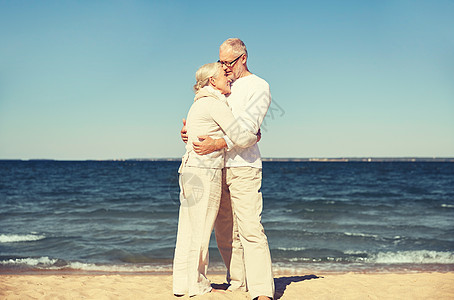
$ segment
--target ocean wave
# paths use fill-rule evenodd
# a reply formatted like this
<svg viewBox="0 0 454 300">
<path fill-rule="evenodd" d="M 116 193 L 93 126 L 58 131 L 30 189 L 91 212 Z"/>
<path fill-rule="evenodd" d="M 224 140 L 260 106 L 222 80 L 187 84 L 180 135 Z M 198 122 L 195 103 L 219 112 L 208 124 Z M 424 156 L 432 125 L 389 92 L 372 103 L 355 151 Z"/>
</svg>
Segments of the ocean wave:
<svg viewBox="0 0 454 300">
<path fill-rule="evenodd" d="M 64 269 L 70 269 L 84 271 L 109 272 L 132 272 L 136 273 L 145 272 L 169 272 L 173 269 L 171 265 L 100 265 L 87 263 L 77 262 L 70 262 Z"/>
<path fill-rule="evenodd" d="M 292 263 L 299 262 L 319 263 L 336 262 L 343 263 L 364 264 L 368 265 L 375 264 L 398 265 L 403 264 L 413 264 L 417 265 L 432 264 L 441 264 L 450 265 L 454 264 L 454 252 L 444 252 L 424 250 L 412 251 L 384 252 L 372 253 L 368 253 L 364 251 L 347 251 L 342 254 L 330 253 L 321 254 L 322 250 L 316 251 L 314 249 L 309 253 L 302 256 L 285 258 L 284 260 Z"/>
<path fill-rule="evenodd" d="M 45 235 L 33 234 L 20 235 L 16 234 L 0 234 L 0 243 L 6 243 L 23 242 L 36 241 L 41 240 L 45 238 Z"/>
<path fill-rule="evenodd" d="M 102 272 L 132 272 L 136 273 L 145 272 L 171 272 L 172 268 L 171 264 L 148 265 L 128 264 L 117 265 L 113 264 L 99 264 L 79 262 L 75 261 L 71 262 L 67 262 L 63 260 L 46 257 L 39 257 L 35 258 L 13 258 L 0 261 L 0 267 L 8 267 L 12 269 L 27 269 L 50 270 L 72 270 L 79 271 Z"/>
<path fill-rule="evenodd" d="M 344 232 L 345 235 L 348 236 L 366 237 L 378 238 L 378 235 L 369 234 L 361 233 L 356 233 Z"/>
<path fill-rule="evenodd" d="M 82 271 L 97 272 L 104 272 L 108 273 L 113 272 L 136 273 L 172 273 L 173 268 L 171 263 L 147 264 L 100 264 L 77 262 L 69 262 L 66 267 L 50 268 L 57 270 L 61 269 L 70 270 Z M 209 268 L 210 272 L 218 272 L 225 273 L 225 264 L 218 262 L 210 263 Z"/>
<path fill-rule="evenodd" d="M 446 268 L 451 268 L 454 263 L 454 253 L 450 252 L 442 252 L 422 250 L 419 251 L 381 252 L 374 254 L 368 254 L 365 252 L 351 252 L 342 257 L 329 255 L 316 257 L 295 257 L 282 260 L 273 261 L 273 269 L 275 265 L 281 271 L 314 268 L 324 268 L 331 271 L 336 270 L 340 271 L 358 268 L 377 268 L 377 266 L 388 266 L 382 268 L 408 268 L 408 267 L 417 269 L 417 266 L 433 266 L 434 270 Z M 44 270 L 113 273 L 163 273 L 170 274 L 172 271 L 172 263 L 122 264 L 103 264 L 74 261 L 68 261 L 46 257 L 29 257 L 27 258 L 11 258 L 0 260 L 0 272 L 14 272 L 20 270 L 39 271 Z M 215 262 L 210 265 L 210 272 L 225 272 L 225 266 L 219 262 Z"/>
<path fill-rule="evenodd" d="M 56 259 L 51 259 L 48 257 L 41 257 L 37 258 L 24 258 L 8 259 L 1 261 L 0 262 L 0 266 L 25 266 L 47 268 L 47 267 L 54 266 L 60 260 Z"/>
<path fill-rule="evenodd" d="M 364 260 L 367 262 L 383 264 L 448 264 L 454 264 L 454 252 L 443 252 L 423 250 L 418 251 L 409 251 L 387 252 L 381 252 L 374 254 Z"/>
<path fill-rule="evenodd" d="M 441 207 L 446 208 L 454 208 L 454 205 L 448 204 L 442 204 Z"/>
<path fill-rule="evenodd" d="M 304 247 L 287 247 L 289 248 L 283 247 L 279 247 L 276 249 L 283 251 L 302 251 L 308 249 Z"/>
</svg>

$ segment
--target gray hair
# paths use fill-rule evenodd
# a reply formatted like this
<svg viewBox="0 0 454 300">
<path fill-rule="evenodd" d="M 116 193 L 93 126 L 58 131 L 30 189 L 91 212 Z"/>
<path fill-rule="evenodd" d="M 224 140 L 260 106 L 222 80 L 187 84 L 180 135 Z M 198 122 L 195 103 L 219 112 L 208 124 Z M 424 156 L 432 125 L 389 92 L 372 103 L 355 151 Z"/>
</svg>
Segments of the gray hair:
<svg viewBox="0 0 454 300">
<path fill-rule="evenodd" d="M 230 38 L 228 39 L 222 43 L 220 47 L 227 47 L 227 46 L 231 48 L 234 55 L 237 56 L 241 55 L 242 54 L 246 54 L 247 57 L 248 55 L 246 47 L 246 46 L 243 41 L 238 38 Z"/>
<path fill-rule="evenodd" d="M 221 64 L 216 62 L 214 63 L 209 63 L 202 66 L 197 70 L 195 76 L 196 80 L 196 84 L 193 87 L 195 93 L 196 93 L 202 88 L 208 85 L 209 83 L 209 78 L 218 76 L 221 69 Z"/>
</svg>

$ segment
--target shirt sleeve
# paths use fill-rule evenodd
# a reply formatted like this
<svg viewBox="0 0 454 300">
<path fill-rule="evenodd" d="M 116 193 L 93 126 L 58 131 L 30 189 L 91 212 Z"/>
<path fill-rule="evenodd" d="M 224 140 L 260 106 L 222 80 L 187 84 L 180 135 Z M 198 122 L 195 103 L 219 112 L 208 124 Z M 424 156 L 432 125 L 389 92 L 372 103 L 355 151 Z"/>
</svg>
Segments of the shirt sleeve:
<svg viewBox="0 0 454 300">
<path fill-rule="evenodd" d="M 229 107 L 223 102 L 216 99 L 211 106 L 210 113 L 214 121 L 220 126 L 223 131 L 234 144 L 242 148 L 246 148 L 256 143 L 257 139 L 256 134 L 244 128 L 236 119 L 233 115 Z M 228 143 L 226 139 L 227 146 Z"/>
<path fill-rule="evenodd" d="M 235 146 L 234 144 L 227 135 L 224 135 L 223 137 L 225 141 L 227 146 L 226 150 L 229 151 Z"/>
</svg>

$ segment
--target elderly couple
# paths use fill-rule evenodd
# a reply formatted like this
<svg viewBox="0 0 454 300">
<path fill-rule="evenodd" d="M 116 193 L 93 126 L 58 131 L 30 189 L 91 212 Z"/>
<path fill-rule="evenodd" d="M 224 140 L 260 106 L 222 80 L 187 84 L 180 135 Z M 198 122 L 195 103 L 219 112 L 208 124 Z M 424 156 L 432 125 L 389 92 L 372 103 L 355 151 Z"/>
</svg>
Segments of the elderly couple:
<svg viewBox="0 0 454 300">
<path fill-rule="evenodd" d="M 215 228 L 216 241 L 227 270 L 228 291 L 248 291 L 253 299 L 272 299 L 274 295 L 274 285 L 269 247 L 261 222 L 262 198 L 260 190 L 262 177 L 262 163 L 257 143 L 260 139 L 260 127 L 271 102 L 269 86 L 266 81 L 251 73 L 247 67 L 248 54 L 244 44 L 240 39 L 232 38 L 222 43 L 219 50 L 219 62 L 203 65 L 196 73 L 195 97 L 181 132 L 182 138 L 186 143 L 186 151 L 179 170 L 180 196 L 180 204 L 178 230 L 173 267 L 173 291 L 176 296 L 185 295 L 194 296 L 213 291 L 206 274 L 208 263 L 208 250 L 211 232 Z"/>
</svg>

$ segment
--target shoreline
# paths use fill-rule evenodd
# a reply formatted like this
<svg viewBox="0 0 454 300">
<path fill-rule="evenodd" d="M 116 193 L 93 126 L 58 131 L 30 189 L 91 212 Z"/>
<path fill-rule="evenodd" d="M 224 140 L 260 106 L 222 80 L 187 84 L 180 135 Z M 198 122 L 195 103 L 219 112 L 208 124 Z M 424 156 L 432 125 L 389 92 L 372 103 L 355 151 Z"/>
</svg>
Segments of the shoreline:
<svg viewBox="0 0 454 300">
<path fill-rule="evenodd" d="M 67 269 L 54 269 L 14 270 L 2 270 L 0 267 L 0 278 L 4 276 L 113 276 L 117 275 L 124 276 L 172 276 L 172 271 L 158 271 L 154 270 L 150 271 L 115 271 L 93 270 Z M 278 270 L 273 270 L 274 277 L 287 276 L 298 276 L 301 274 L 314 274 L 337 275 L 352 274 L 375 275 L 404 274 L 429 274 L 436 273 L 443 274 L 454 273 L 453 268 L 441 269 L 426 269 L 422 268 L 406 269 L 393 268 L 388 270 L 360 269 L 353 269 L 333 270 L 321 269 L 299 268 L 298 269 Z M 226 268 L 225 270 L 208 270 L 207 276 L 225 276 L 226 272 Z"/>
<path fill-rule="evenodd" d="M 386 263 L 364 264 L 354 263 L 350 264 L 330 262 L 322 263 L 294 263 L 292 264 L 273 261 L 273 272 L 275 276 L 290 275 L 298 275 L 302 273 L 342 274 L 350 273 L 363 274 L 388 274 L 393 273 L 397 274 L 432 273 L 449 273 L 454 272 L 454 264 L 450 263 Z M 0 264 L 0 276 L 7 275 L 139 275 L 147 276 L 152 275 L 172 275 L 172 263 L 158 264 L 118 264 L 96 263 L 66 262 L 65 265 L 55 266 L 41 264 L 31 265 L 25 265 L 17 264 L 13 263 Z M 226 269 L 223 263 L 215 261 L 210 263 L 208 270 L 208 275 L 221 275 L 226 274 Z"/>
<path fill-rule="evenodd" d="M 320 273 L 303 272 L 298 275 L 275 275 L 276 299 L 300 299 L 303 295 L 305 299 L 449 299 L 454 299 L 454 272 L 389 273 L 356 273 L 352 272 L 339 274 L 319 272 Z M 145 274 L 139 275 L 111 274 L 107 275 L 95 274 L 53 274 L 43 273 L 26 275 L 27 274 L 0 275 L 0 295 L 2 299 L 80 299 L 189 299 L 189 297 L 175 298 L 172 293 L 172 275 Z M 198 299 L 250 299 L 249 294 L 244 292 L 224 293 L 221 290 L 222 298 L 219 293 L 211 293 L 195 298 Z M 224 275 L 208 274 L 214 288 L 222 290 L 226 288 Z"/>
</svg>

